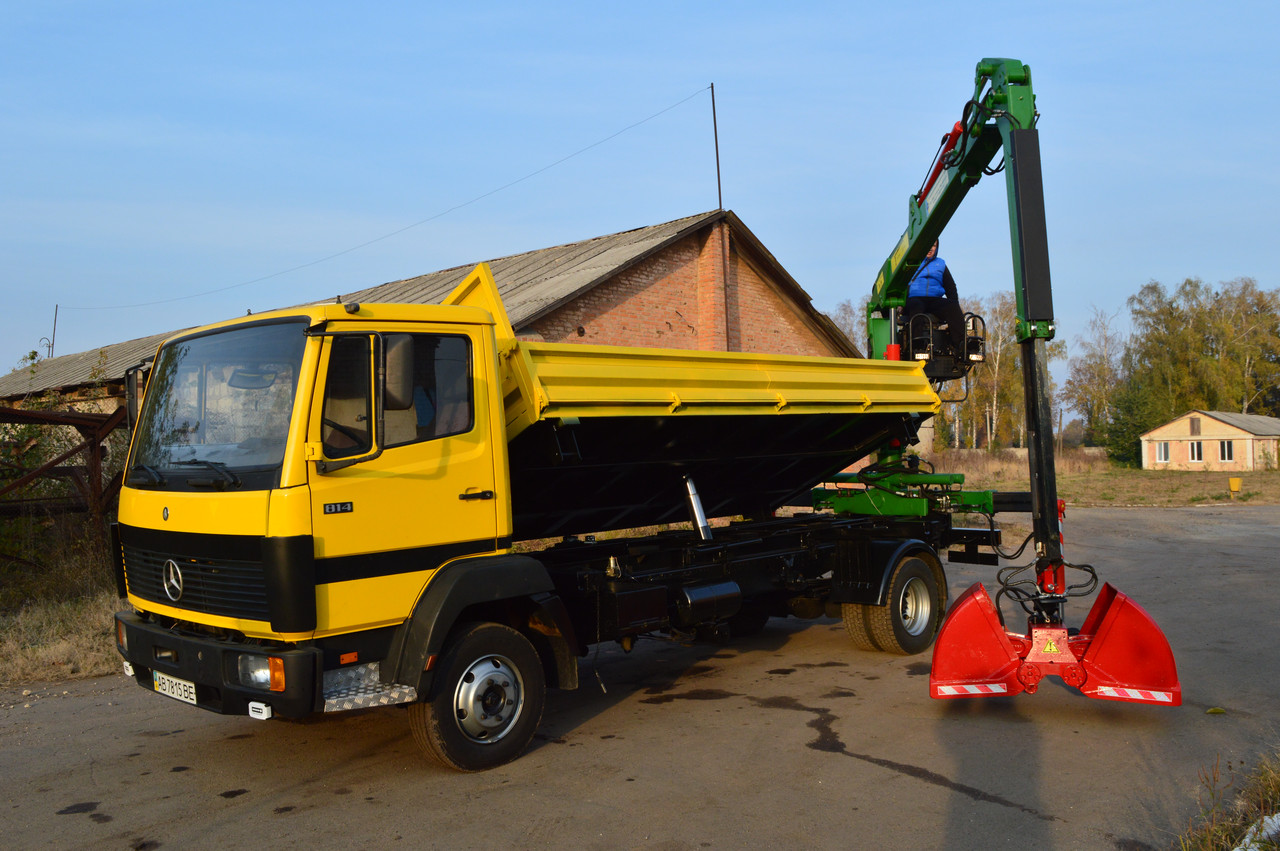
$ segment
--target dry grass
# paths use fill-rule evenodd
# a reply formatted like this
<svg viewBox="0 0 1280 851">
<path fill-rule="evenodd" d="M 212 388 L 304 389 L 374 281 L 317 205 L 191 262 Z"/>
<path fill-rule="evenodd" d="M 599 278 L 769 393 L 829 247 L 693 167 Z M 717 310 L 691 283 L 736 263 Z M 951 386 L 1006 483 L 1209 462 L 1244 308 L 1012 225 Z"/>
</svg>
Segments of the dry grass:
<svg viewBox="0 0 1280 851">
<path fill-rule="evenodd" d="M 113 613 L 119 609 L 119 601 L 114 591 L 100 591 L 94 594 L 70 600 L 33 602 L 15 613 L 0 615 L 0 687 L 30 682 L 101 676 L 120 670 L 120 660 L 113 638 Z"/>
<path fill-rule="evenodd" d="M 84 522 L 64 520 L 39 523 L 33 542 L 26 546 L 6 546 L 4 551 L 12 554 L 16 549 L 22 561 L 0 558 L 0 614 L 12 614 L 35 602 L 66 602 L 115 588 L 104 542 L 91 534 Z"/>
<path fill-rule="evenodd" d="M 81 517 L 10 520 L 0 530 L 6 558 L 0 562 L 0 685 L 99 676 L 117 670 L 120 664 L 112 636 L 112 613 L 120 608 L 103 542 Z"/>
<path fill-rule="evenodd" d="M 1235 848 L 1241 844 L 1251 826 L 1280 809 L 1280 753 L 1265 755 L 1257 767 L 1245 777 L 1236 796 L 1230 796 L 1236 779 L 1229 763 L 1224 772 L 1219 762 L 1200 771 L 1201 789 L 1199 814 L 1178 841 L 1178 847 L 1184 851 L 1217 851 Z M 1280 842 L 1270 839 L 1257 842 L 1256 848 L 1280 849 Z"/>
<path fill-rule="evenodd" d="M 1059 496 L 1071 507 L 1173 507 L 1220 503 L 1280 505 L 1280 471 L 1243 473 L 1142 470 L 1113 466 L 1105 458 L 1075 449 L 1058 455 L 1055 467 Z M 1018 491 L 1028 489 L 1028 468 L 1025 456 L 1014 452 L 961 451 L 934 454 L 930 459 L 939 471 L 966 473 L 966 488 Z M 1232 501 L 1228 484 L 1229 477 L 1242 478 L 1241 493 Z"/>
</svg>

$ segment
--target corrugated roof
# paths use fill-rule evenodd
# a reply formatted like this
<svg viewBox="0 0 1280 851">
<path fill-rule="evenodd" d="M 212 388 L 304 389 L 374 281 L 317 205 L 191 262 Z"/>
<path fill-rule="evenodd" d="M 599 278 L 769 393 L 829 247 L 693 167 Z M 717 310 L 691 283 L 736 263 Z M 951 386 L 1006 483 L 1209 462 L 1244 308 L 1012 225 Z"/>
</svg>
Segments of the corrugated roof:
<svg viewBox="0 0 1280 851">
<path fill-rule="evenodd" d="M 519 329 L 690 233 L 727 215 L 724 211 L 714 211 L 661 224 L 495 259 L 488 261 L 513 327 Z M 441 302 L 476 264 L 472 263 L 380 285 L 343 296 L 344 301 L 435 304 Z"/>
<path fill-rule="evenodd" d="M 1216 419 L 1246 431 L 1256 436 L 1280 436 L 1280 418 L 1249 414 L 1212 411 L 1198 411 L 1196 412 Z"/>
<path fill-rule="evenodd" d="M 126 370 L 153 355 L 161 342 L 179 331 L 170 331 L 103 347 L 85 352 L 51 358 L 39 362 L 34 368 L 20 369 L 0 378 L 0 398 L 12 399 L 54 388 L 85 386 L 96 382 L 121 381 Z"/>
<path fill-rule="evenodd" d="M 843 334 L 825 316 L 811 307 L 809 296 L 731 211 L 717 210 L 646 227 L 490 260 L 492 271 L 512 323 L 517 330 L 702 227 L 727 218 L 734 232 L 754 249 L 793 298 L 840 345 L 849 345 Z M 52 388 L 80 386 L 97 381 L 120 381 L 127 369 L 153 353 L 160 342 L 179 331 L 171 331 L 82 353 L 46 359 L 33 370 L 19 370 L 0 378 L 0 398 L 9 399 Z M 431 304 L 440 303 L 476 264 L 471 263 L 372 287 L 341 296 L 342 301 Z M 852 345 L 847 353 L 857 355 Z"/>
</svg>

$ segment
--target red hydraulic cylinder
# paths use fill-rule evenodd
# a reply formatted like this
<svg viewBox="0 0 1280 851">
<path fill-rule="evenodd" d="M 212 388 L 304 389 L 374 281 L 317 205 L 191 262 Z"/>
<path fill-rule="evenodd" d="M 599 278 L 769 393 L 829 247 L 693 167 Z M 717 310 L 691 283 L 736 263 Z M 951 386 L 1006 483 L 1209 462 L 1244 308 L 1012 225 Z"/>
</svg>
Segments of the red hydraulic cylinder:
<svg viewBox="0 0 1280 851">
<path fill-rule="evenodd" d="M 961 122 L 956 122 L 953 128 L 945 138 L 942 148 L 929 175 L 916 198 L 917 205 L 922 204 L 943 169 L 946 157 L 954 148 L 964 129 Z"/>
</svg>

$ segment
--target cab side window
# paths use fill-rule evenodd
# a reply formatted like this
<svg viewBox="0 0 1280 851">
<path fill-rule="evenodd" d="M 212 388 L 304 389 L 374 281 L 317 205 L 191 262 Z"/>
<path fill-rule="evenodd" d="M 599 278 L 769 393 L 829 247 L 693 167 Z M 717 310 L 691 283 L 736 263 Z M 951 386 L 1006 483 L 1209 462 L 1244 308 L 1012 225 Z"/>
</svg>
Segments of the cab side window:
<svg viewBox="0 0 1280 851">
<path fill-rule="evenodd" d="M 372 447 L 371 432 L 372 410 L 370 338 L 361 336 L 333 338 L 329 362 L 322 416 L 322 439 L 326 457 L 340 458 L 369 452 Z"/>
<path fill-rule="evenodd" d="M 386 446 L 392 447 L 470 432 L 475 422 L 470 340 L 466 336 L 433 334 L 405 335 L 412 339 L 412 388 L 407 407 L 398 410 L 388 405 L 383 407 L 387 433 Z"/>
</svg>

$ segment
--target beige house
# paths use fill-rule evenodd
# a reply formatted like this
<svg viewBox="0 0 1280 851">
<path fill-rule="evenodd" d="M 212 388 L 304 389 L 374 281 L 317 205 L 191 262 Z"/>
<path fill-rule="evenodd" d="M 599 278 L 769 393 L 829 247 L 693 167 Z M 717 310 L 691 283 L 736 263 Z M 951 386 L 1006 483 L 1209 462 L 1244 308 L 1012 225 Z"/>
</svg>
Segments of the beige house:
<svg viewBox="0 0 1280 851">
<path fill-rule="evenodd" d="M 1280 418 L 1224 412 L 1194 410 L 1142 435 L 1142 465 L 1144 469 L 1201 470 L 1242 472 L 1276 469 L 1280 439 Z"/>
</svg>

